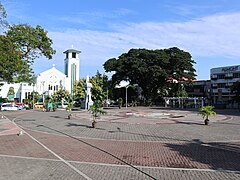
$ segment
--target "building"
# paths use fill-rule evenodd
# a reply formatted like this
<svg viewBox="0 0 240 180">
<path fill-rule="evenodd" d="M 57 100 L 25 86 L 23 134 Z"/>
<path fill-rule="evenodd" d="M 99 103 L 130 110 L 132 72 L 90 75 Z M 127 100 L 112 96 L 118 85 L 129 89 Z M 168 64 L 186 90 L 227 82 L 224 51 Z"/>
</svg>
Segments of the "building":
<svg viewBox="0 0 240 180">
<path fill-rule="evenodd" d="M 236 65 L 234 66 L 228 66 L 224 67 L 212 68 L 210 71 L 211 80 L 212 92 L 211 96 L 212 96 L 214 106 L 215 105 L 219 105 L 223 104 L 228 106 L 232 106 L 232 100 L 233 96 L 235 95 L 231 93 L 231 87 L 235 82 L 240 81 L 240 65 Z"/>
<path fill-rule="evenodd" d="M 196 80 L 198 81 L 193 81 L 193 83 L 191 85 L 187 86 L 186 90 L 188 94 L 189 97 L 202 97 L 209 98 L 211 93 L 211 81 L 209 80 Z"/>
<path fill-rule="evenodd" d="M 0 91 L 0 97 L 3 98 L 8 98 L 8 92 L 10 88 L 13 88 L 15 93 L 14 97 L 15 101 L 20 102 L 24 102 L 24 100 L 29 99 L 32 92 L 34 91 L 39 93 L 40 95 L 45 94 L 51 95 L 62 87 L 72 93 L 73 88 L 75 80 L 79 80 L 80 59 L 79 57 L 80 51 L 72 49 L 69 49 L 64 52 L 65 56 L 64 63 L 64 73 L 56 69 L 55 65 L 50 69 L 41 73 L 37 76 L 35 84 L 23 83 L 11 83 L 1 82 Z"/>
</svg>

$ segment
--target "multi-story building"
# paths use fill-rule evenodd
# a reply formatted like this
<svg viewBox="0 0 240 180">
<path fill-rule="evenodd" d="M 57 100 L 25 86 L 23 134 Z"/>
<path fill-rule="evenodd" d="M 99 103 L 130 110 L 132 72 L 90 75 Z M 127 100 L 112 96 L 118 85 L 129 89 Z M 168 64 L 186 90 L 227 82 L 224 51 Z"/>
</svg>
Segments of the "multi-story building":
<svg viewBox="0 0 240 180">
<path fill-rule="evenodd" d="M 191 85 L 187 86 L 186 92 L 187 91 L 189 97 L 202 97 L 210 99 L 211 91 L 211 81 L 209 80 L 196 80 L 198 81 L 194 81 Z"/>
<path fill-rule="evenodd" d="M 231 87 L 235 82 L 240 81 L 240 65 L 237 65 L 233 66 L 229 66 L 223 67 L 213 68 L 210 70 L 211 82 L 212 88 L 212 92 L 211 97 L 212 95 L 213 103 L 216 105 L 223 104 L 228 106 L 232 105 L 232 101 L 234 94 L 231 93 Z"/>
</svg>

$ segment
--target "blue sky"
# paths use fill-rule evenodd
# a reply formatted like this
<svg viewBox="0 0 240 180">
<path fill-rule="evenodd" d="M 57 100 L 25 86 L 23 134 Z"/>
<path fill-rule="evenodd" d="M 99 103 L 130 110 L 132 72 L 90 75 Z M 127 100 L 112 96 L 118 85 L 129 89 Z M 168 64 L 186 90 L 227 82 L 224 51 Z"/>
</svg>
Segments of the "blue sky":
<svg viewBox="0 0 240 180">
<path fill-rule="evenodd" d="M 40 25 L 48 31 L 48 35 L 53 41 L 53 47 L 57 52 L 52 61 L 44 58 L 37 59 L 32 67 L 36 74 L 51 68 L 54 63 L 57 69 L 63 72 L 63 62 L 64 58 L 63 51 L 72 47 L 81 51 L 80 59 L 80 76 L 83 77 L 95 75 L 97 70 L 104 74 L 103 63 L 110 58 L 118 56 L 132 48 L 162 49 L 175 46 L 191 53 L 193 58 L 196 62 L 197 79 L 209 79 L 210 68 L 222 66 L 240 65 L 240 0 L 147 0 L 64 0 L 0 0 L 7 11 L 8 17 L 8 21 L 15 24 L 22 23 L 27 23 L 33 26 Z"/>
</svg>

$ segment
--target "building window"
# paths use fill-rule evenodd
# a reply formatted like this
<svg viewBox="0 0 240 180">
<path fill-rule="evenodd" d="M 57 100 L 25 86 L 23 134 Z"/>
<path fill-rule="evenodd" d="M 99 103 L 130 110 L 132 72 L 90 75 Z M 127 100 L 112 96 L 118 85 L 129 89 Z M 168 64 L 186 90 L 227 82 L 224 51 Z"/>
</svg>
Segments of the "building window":
<svg viewBox="0 0 240 180">
<path fill-rule="evenodd" d="M 220 79 L 225 79 L 225 74 L 221 74 L 217 75 L 217 78 Z"/>
<path fill-rule="evenodd" d="M 52 86 L 50 85 L 49 84 L 48 90 L 52 90 Z"/>
<path fill-rule="evenodd" d="M 72 58 L 76 58 L 76 52 L 72 52 Z"/>
<path fill-rule="evenodd" d="M 65 66 L 65 74 L 68 78 L 68 63 L 66 61 Z"/>
<path fill-rule="evenodd" d="M 240 77 L 239 73 L 234 73 L 233 76 L 233 78 L 239 78 Z"/>
<path fill-rule="evenodd" d="M 218 86 L 218 88 L 225 88 L 225 85 L 227 84 L 223 83 L 219 83 Z"/>
<path fill-rule="evenodd" d="M 72 64 L 71 67 L 71 89 L 73 89 L 74 84 L 76 80 L 76 64 Z"/>
<path fill-rule="evenodd" d="M 68 59 L 68 53 L 66 53 L 66 59 Z"/>
</svg>

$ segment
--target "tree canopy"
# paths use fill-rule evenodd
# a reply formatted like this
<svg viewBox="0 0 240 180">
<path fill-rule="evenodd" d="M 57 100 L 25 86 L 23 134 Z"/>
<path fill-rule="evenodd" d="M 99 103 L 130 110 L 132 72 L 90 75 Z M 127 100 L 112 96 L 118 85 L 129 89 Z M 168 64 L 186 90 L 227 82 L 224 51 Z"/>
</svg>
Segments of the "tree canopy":
<svg viewBox="0 0 240 180">
<path fill-rule="evenodd" d="M 79 81 L 75 81 L 73 91 L 74 97 L 78 99 L 83 100 L 85 96 L 85 89 L 84 85 L 86 81 L 86 79 L 84 78 L 80 79 Z"/>
<path fill-rule="evenodd" d="M 91 90 L 93 102 L 94 101 L 97 102 L 95 101 L 102 102 L 106 97 L 106 91 L 104 91 L 104 76 L 106 75 L 102 75 L 98 70 L 95 76 L 94 76 L 90 79 L 90 83 L 92 83 L 92 88 Z"/>
<path fill-rule="evenodd" d="M 52 47 L 52 40 L 47 36 L 47 32 L 42 27 L 38 25 L 35 27 L 25 24 L 12 25 L 8 25 L 5 20 L 6 16 L 6 12 L 4 8 L 0 2 L 0 27 L 5 27 L 9 28 L 3 33 L 5 34 L 0 35 L 0 72 L 1 70 L 0 79 L 9 82 L 15 81 L 16 82 L 21 82 L 23 81 L 28 82 L 32 82 L 34 79 L 34 74 L 31 66 L 35 59 L 41 57 L 39 56 L 44 56 L 49 59 L 52 59 L 52 55 L 56 52 Z"/>
<path fill-rule="evenodd" d="M 39 56 L 44 56 L 49 59 L 52 59 L 52 55 L 55 54 L 55 50 L 52 49 L 51 44 L 52 46 L 52 41 L 47 35 L 47 31 L 45 31 L 42 27 L 38 25 L 34 28 L 29 25 L 25 24 L 18 24 L 20 25 L 15 25 L 11 26 L 9 30 L 5 32 L 6 36 L 14 45 L 16 49 L 16 50 L 20 51 L 22 55 L 22 59 L 27 61 L 29 63 L 33 63 L 34 59 L 41 57 Z"/>
<path fill-rule="evenodd" d="M 103 66 L 106 72 L 115 72 L 112 76 L 112 83 L 117 84 L 124 80 L 128 81 L 132 84 L 138 84 L 142 88 L 144 97 L 147 99 L 152 99 L 156 98 L 159 94 L 159 92 L 163 92 L 167 88 L 168 84 L 168 80 L 170 77 L 179 80 L 183 78 L 191 80 L 195 79 L 195 70 L 193 66 L 195 62 L 192 58 L 191 54 L 180 49 L 176 47 L 174 47 L 167 49 L 152 50 L 142 49 L 132 49 L 125 53 L 124 53 L 117 58 L 113 58 L 106 61 Z"/>
<path fill-rule="evenodd" d="M 95 103 L 95 101 L 102 102 L 106 96 L 106 91 L 104 86 L 106 86 L 107 76 L 105 75 L 103 75 L 97 71 L 96 75 L 90 78 L 90 82 L 92 85 L 91 91 L 92 99 Z M 83 78 L 80 80 L 75 82 L 74 88 L 73 91 L 74 97 L 83 100 L 85 96 L 86 87 L 85 89 L 85 86 L 86 80 L 87 79 Z"/>
<path fill-rule="evenodd" d="M 0 1 L 0 27 L 3 27 L 7 26 L 8 23 L 7 22 L 5 19 L 7 16 L 6 10 L 5 9 L 1 3 Z"/>
</svg>

